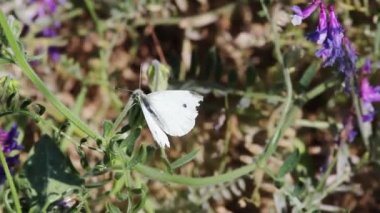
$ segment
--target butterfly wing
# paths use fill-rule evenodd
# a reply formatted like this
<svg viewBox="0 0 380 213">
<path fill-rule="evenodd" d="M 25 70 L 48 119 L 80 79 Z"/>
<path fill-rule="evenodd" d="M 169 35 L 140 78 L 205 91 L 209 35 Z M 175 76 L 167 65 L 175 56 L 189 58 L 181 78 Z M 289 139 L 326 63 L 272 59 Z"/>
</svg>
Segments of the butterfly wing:
<svg viewBox="0 0 380 213">
<path fill-rule="evenodd" d="M 150 107 L 154 113 L 157 117 L 158 122 L 157 123 L 163 131 L 172 136 L 182 136 L 186 134 L 193 128 L 195 124 L 195 120 L 198 114 L 197 108 L 199 104 L 203 99 L 201 95 L 185 90 L 168 90 L 164 91 L 160 91 L 151 93 L 145 96 Z"/>
<path fill-rule="evenodd" d="M 158 121 L 156 115 L 149 106 L 146 101 L 147 100 L 145 95 L 141 93 L 140 99 L 140 103 L 143 114 L 147 124 L 154 139 L 159 145 L 161 148 L 170 147 L 170 144 L 167 136 L 158 124 Z"/>
</svg>

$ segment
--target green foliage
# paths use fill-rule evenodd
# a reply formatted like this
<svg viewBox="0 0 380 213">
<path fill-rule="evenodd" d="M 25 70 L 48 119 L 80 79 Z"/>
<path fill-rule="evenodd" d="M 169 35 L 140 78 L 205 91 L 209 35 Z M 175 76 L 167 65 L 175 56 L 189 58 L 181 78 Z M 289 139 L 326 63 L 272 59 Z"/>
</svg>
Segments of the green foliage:
<svg viewBox="0 0 380 213">
<path fill-rule="evenodd" d="M 281 167 L 277 175 L 278 178 L 282 178 L 287 174 L 293 170 L 297 165 L 300 159 L 300 154 L 298 150 L 297 150 L 291 154 L 285 161 Z"/>
<path fill-rule="evenodd" d="M 317 63 L 314 63 L 310 65 L 309 66 L 305 71 L 299 82 L 302 87 L 306 89 L 307 88 L 308 88 L 312 80 L 315 76 L 318 70 L 318 66 L 319 67 Z"/>
<path fill-rule="evenodd" d="M 362 125 L 360 110 L 356 112 L 360 133 L 355 144 L 336 143 L 335 138 L 345 136 L 346 126 L 341 124 L 344 110 L 354 112 L 351 106 L 352 101 L 361 109 L 360 97 L 355 93 L 348 95 L 338 89 L 342 82 L 333 71 L 324 69 L 313 54 L 317 47 L 302 38 L 309 27 L 297 29 L 281 24 L 290 22 L 280 15 L 288 16 L 289 2 L 261 1 L 254 2 L 236 1 L 203 1 L 196 5 L 190 5 L 190 1 L 85 1 L 81 3 L 68 1 L 50 17 L 34 22 L 35 17 L 25 23 L 27 27 L 12 16 L 7 17 L 0 10 L 0 68 L 11 71 L 17 66 L 17 78 L 8 74 L 0 79 L 0 124 L 7 126 L 16 120 L 23 129 L 22 136 L 28 158 L 15 173 L 17 192 L 12 191 L 12 181 L 8 179 L 0 188 L 1 210 L 12 212 L 18 201 L 22 201 L 22 212 L 91 212 L 94 206 L 108 212 L 170 211 L 177 212 L 183 210 L 198 212 L 214 209 L 247 206 L 254 209 L 264 206 L 260 201 L 272 199 L 275 206 L 266 207 L 271 211 L 315 212 L 327 210 L 343 212 L 343 208 L 323 204 L 329 195 L 348 192 L 362 197 L 350 178 L 374 164 L 379 165 L 378 131 L 372 132 L 372 125 Z M 169 89 L 186 89 L 196 91 L 205 96 L 194 132 L 180 139 L 183 143 L 173 144 L 170 150 L 157 149 L 155 145 L 149 145 L 144 117 L 135 95 L 120 95 L 113 88 L 137 89 L 138 65 L 158 56 L 169 64 L 153 60 L 147 70 L 148 86 L 152 92 Z M 337 15 L 345 18 L 344 24 L 354 28 L 347 36 L 352 37 L 359 53 L 373 54 L 373 59 L 380 55 L 380 26 L 367 1 L 354 2 L 343 1 L 338 3 L 340 10 Z M 41 59 L 45 47 L 55 47 L 62 42 L 60 62 Z M 41 32 L 52 23 L 61 23 L 58 37 L 42 37 Z M 20 16 L 36 9 L 28 4 L 22 5 L 21 12 L 16 8 L 8 13 Z M 370 26 L 352 18 L 359 13 L 375 23 Z M 312 155 L 313 146 L 321 147 L 322 160 Z M 275 192 L 263 192 L 267 186 Z M 183 42 L 192 46 L 188 51 Z M 38 90 L 28 88 L 30 83 Z M 364 140 L 364 146 L 356 145 Z M 362 76 L 356 75 L 358 83 Z M 371 136 L 366 144 L 366 135 Z M 128 97 L 127 105 L 121 109 Z"/>
<path fill-rule="evenodd" d="M 173 169 L 173 170 L 180 167 L 193 160 L 196 156 L 199 151 L 200 150 L 194 150 L 186 154 L 179 158 L 175 161 L 170 164 L 171 169 Z"/>
<path fill-rule="evenodd" d="M 35 146 L 33 151 L 26 162 L 24 168 L 25 176 L 29 182 L 33 190 L 36 197 L 36 203 L 40 209 L 44 209 L 51 203 L 61 198 L 61 196 L 66 192 L 75 189 L 80 189 L 83 181 L 73 168 L 70 162 L 58 148 L 55 140 L 47 135 L 43 135 L 39 141 Z"/>
</svg>

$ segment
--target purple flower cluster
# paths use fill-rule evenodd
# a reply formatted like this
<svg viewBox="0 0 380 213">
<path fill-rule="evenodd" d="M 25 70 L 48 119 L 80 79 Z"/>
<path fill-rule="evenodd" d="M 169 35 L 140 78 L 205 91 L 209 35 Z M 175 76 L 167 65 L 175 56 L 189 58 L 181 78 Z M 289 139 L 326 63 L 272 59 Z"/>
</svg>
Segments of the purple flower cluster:
<svg viewBox="0 0 380 213">
<path fill-rule="evenodd" d="M 326 6 L 322 0 L 314 0 L 303 10 L 297 6 L 293 6 L 292 9 L 295 14 L 292 17 L 292 21 L 293 25 L 298 25 L 302 23 L 302 21 L 310 16 L 319 8 L 319 23 L 315 31 L 307 35 L 307 38 L 321 46 L 316 52 L 316 56 L 322 59 L 324 67 L 334 66 L 345 76 L 345 88 L 349 90 L 350 81 L 353 77 L 356 71 L 356 67 L 357 55 L 350 41 L 344 34 L 344 30 L 336 17 L 335 10 L 333 5 Z"/>
<path fill-rule="evenodd" d="M 13 153 L 14 151 L 18 151 L 23 149 L 23 146 L 22 146 L 18 144 L 16 139 L 18 135 L 17 127 L 18 126 L 14 125 L 9 132 L 8 132 L 4 130 L 0 129 L 0 146 L 2 150 L 6 157 L 6 162 L 12 174 L 13 172 L 14 174 L 15 168 L 19 163 L 19 153 Z M 0 184 L 2 184 L 5 182 L 6 178 L 3 167 L 0 164 Z"/>
<path fill-rule="evenodd" d="M 38 8 L 37 13 L 34 18 L 35 19 L 43 17 L 50 16 L 54 15 L 57 11 L 58 6 L 64 3 L 66 1 L 64 0 L 30 0 L 31 5 L 32 4 L 37 4 Z M 39 33 L 39 36 L 46 37 L 56 37 L 58 34 L 59 29 L 61 25 L 60 21 L 56 20 L 54 20 L 52 24 L 44 29 Z M 50 46 L 48 49 L 48 53 L 51 60 L 55 62 L 56 62 L 60 59 L 60 54 L 59 47 L 55 46 Z"/>
<path fill-rule="evenodd" d="M 380 86 L 371 86 L 371 85 L 368 78 L 371 73 L 371 63 L 369 59 L 367 59 L 362 69 L 360 81 L 360 95 L 363 106 L 363 109 L 364 113 L 362 118 L 364 123 L 365 122 L 370 122 L 373 120 L 375 113 L 374 107 L 373 106 L 373 102 L 380 102 Z"/>
</svg>

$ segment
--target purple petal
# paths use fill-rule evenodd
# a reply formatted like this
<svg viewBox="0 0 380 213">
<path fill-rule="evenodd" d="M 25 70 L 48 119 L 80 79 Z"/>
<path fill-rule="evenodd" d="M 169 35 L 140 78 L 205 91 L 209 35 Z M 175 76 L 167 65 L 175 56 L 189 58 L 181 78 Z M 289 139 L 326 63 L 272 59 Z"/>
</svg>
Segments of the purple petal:
<svg viewBox="0 0 380 213">
<path fill-rule="evenodd" d="M 365 74 L 370 74 L 372 69 L 371 62 L 372 61 L 368 58 L 366 58 L 365 62 L 362 68 L 362 72 Z"/>
<path fill-rule="evenodd" d="M 302 10 L 299 6 L 295 5 L 296 6 L 292 6 L 292 11 L 296 14 L 300 16 L 302 16 Z"/>
</svg>

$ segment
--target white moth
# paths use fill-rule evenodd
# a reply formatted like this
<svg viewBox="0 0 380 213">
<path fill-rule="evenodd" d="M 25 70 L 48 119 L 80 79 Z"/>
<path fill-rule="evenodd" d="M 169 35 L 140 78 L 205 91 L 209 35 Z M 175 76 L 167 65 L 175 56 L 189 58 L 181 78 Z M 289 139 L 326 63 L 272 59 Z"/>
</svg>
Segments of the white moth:
<svg viewBox="0 0 380 213">
<path fill-rule="evenodd" d="M 197 108 L 203 99 L 201 95 L 185 90 L 167 90 L 154 92 L 146 95 L 140 90 L 136 90 L 135 93 L 137 96 L 145 119 L 155 141 L 163 148 L 170 147 L 170 143 L 166 134 L 173 136 L 182 136 L 186 134 L 194 127 L 196 118 L 198 114 Z"/>
</svg>

